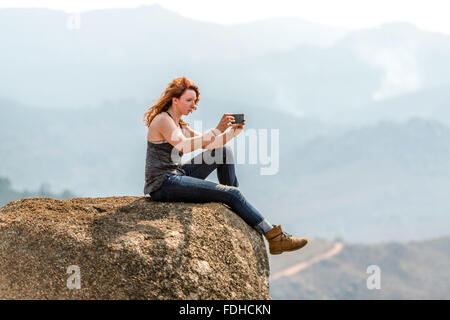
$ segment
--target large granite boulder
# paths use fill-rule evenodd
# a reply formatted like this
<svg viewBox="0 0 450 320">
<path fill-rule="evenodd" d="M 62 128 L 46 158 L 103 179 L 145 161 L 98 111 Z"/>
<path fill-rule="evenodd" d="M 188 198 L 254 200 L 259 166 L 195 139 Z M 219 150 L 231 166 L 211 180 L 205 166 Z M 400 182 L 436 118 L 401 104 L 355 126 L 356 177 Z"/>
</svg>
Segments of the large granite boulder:
<svg viewBox="0 0 450 320">
<path fill-rule="evenodd" d="M 263 237 L 245 223 L 242 219 L 222 203 L 208 203 L 204 204 L 155 202 L 148 197 L 79 198 L 64 200 L 57 200 L 50 198 L 29 198 L 13 201 L 0 208 L 0 299 L 268 299 L 269 262 Z"/>
</svg>

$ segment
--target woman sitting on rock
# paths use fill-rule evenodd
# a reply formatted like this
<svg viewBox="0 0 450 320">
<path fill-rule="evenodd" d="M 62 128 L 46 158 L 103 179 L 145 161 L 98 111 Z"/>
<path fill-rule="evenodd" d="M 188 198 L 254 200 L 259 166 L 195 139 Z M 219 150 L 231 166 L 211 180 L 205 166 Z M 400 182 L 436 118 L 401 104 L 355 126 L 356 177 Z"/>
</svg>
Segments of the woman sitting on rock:
<svg viewBox="0 0 450 320">
<path fill-rule="evenodd" d="M 184 115 L 188 115 L 195 110 L 200 97 L 199 88 L 184 76 L 171 81 L 155 105 L 149 108 L 144 117 L 144 122 L 148 128 L 144 194 L 150 194 L 151 198 L 156 201 L 205 203 L 206 202 L 220 202 L 227 205 L 249 225 L 265 236 L 269 244 L 269 250 L 271 254 L 279 254 L 285 251 L 293 251 L 301 248 L 307 244 L 307 238 L 294 238 L 281 230 L 281 225 L 272 225 L 248 202 L 238 188 L 239 184 L 235 172 L 234 157 L 230 148 L 224 145 L 241 132 L 245 123 L 232 124 L 234 117 L 229 113 L 224 114 L 216 127 L 201 134 L 193 130 L 180 118 Z M 200 148 L 207 150 L 181 165 L 181 158 L 183 154 L 192 152 Z M 217 168 L 218 183 L 205 180 L 208 175 Z M 214 161 L 205 161 L 205 159 L 214 159 Z"/>
</svg>

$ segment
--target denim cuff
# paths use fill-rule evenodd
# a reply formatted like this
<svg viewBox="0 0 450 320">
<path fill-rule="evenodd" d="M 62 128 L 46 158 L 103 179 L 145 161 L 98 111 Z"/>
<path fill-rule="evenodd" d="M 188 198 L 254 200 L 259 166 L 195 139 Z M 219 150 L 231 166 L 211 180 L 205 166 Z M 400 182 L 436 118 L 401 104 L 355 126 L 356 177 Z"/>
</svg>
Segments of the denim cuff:
<svg viewBox="0 0 450 320">
<path fill-rule="evenodd" d="M 273 226 L 268 220 L 264 218 L 262 221 L 255 226 L 254 227 L 259 233 L 263 235 L 267 232 L 271 230 L 273 227 Z"/>
</svg>

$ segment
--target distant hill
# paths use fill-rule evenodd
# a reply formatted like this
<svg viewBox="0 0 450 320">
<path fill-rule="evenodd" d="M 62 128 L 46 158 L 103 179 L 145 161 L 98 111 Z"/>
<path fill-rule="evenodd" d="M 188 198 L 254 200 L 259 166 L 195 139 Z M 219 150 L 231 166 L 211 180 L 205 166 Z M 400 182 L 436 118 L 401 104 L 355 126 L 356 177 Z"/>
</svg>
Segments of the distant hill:
<svg viewBox="0 0 450 320">
<path fill-rule="evenodd" d="M 45 9 L 0 9 L 0 18 L 3 27 L 0 31 L 1 43 L 8 49 L 2 53 L 0 81 L 0 95 L 36 108 L 75 108 L 92 107 L 122 100 L 134 100 L 144 105 L 158 96 L 170 80 L 181 75 L 187 75 L 199 85 L 204 97 L 213 97 L 235 103 L 263 105 L 275 110 L 287 110 L 293 115 L 345 123 L 374 122 L 391 116 L 398 120 L 406 120 L 412 116 L 434 118 L 450 125 L 450 115 L 446 107 L 449 97 L 450 75 L 450 36 L 422 30 L 410 23 L 392 22 L 376 27 L 353 31 L 311 23 L 292 18 L 278 18 L 228 26 L 192 20 L 157 5 L 128 9 L 98 10 L 82 13 L 80 29 L 67 29 L 68 13 Z"/>
<path fill-rule="evenodd" d="M 264 202 L 264 208 L 269 212 L 277 212 L 277 218 L 290 225 L 292 232 L 327 238 L 341 237 L 350 242 L 404 241 L 431 238 L 450 233 L 450 202 L 447 191 L 450 187 L 450 128 L 436 121 L 423 119 L 411 119 L 404 122 L 385 121 L 369 126 L 356 127 L 345 132 L 337 134 L 333 133 L 315 137 L 306 143 L 293 148 L 281 159 L 279 176 L 272 181 L 270 192 L 263 195 L 272 199 Z M 264 186 L 263 178 L 257 177 L 253 180 L 255 185 Z"/>
<path fill-rule="evenodd" d="M 76 196 L 67 189 L 58 194 L 51 192 L 49 185 L 45 183 L 41 184 L 40 188 L 35 191 L 27 189 L 23 191 L 18 191 L 13 188 L 11 182 L 9 178 L 4 178 L 0 176 L 0 207 L 6 204 L 11 201 L 29 197 L 51 197 L 57 199 L 68 199 Z"/>
<path fill-rule="evenodd" d="M 273 280 L 273 275 L 278 274 L 282 271 L 312 260 L 330 250 L 337 241 L 331 242 L 320 239 L 311 239 L 307 247 L 301 250 L 278 257 L 271 256 L 270 263 L 271 268 L 270 295 L 275 299 L 425 299 L 450 299 L 450 237 L 444 237 L 431 240 L 402 243 L 386 243 L 370 245 L 352 244 L 343 243 L 343 249 L 336 255 L 329 259 L 320 261 L 296 273 Z M 372 265 L 378 265 L 380 272 L 380 289 L 368 290 L 367 285 L 367 279 L 373 275 L 373 271 L 367 272 L 367 268 Z"/>
<path fill-rule="evenodd" d="M 160 94 L 161 86 L 180 75 L 187 75 L 204 88 L 210 87 L 212 77 L 219 76 L 221 88 L 228 86 L 225 74 L 220 75 L 220 70 L 208 69 L 208 61 L 218 61 L 214 68 L 224 64 L 232 67 L 237 59 L 291 49 L 301 44 L 307 44 L 321 47 L 333 44 L 349 31 L 341 28 L 333 28 L 296 19 L 272 19 L 230 26 L 192 20 L 157 5 L 139 7 L 90 11 L 80 14 L 80 29 L 68 29 L 67 24 L 70 14 L 60 11 L 45 9 L 0 9 L 0 20 L 2 24 L 0 31 L 3 46 L 9 49 L 2 52 L 0 83 L 0 95 L 19 100 L 34 107 L 80 108 L 86 106 L 96 106 L 108 99 L 115 100 L 132 98 L 141 101 L 146 101 Z M 240 85 L 233 85 L 234 89 L 241 87 L 242 82 L 235 79 Z M 203 67 L 197 68 L 197 63 Z"/>
<path fill-rule="evenodd" d="M 353 109 L 342 109 L 333 118 L 336 123 L 352 123 L 361 125 L 364 124 L 374 124 L 380 121 L 404 121 L 412 116 L 420 118 L 436 119 L 450 126 L 450 108 L 447 107 L 450 105 L 450 95 L 446 94 L 450 91 L 450 85 L 441 85 L 422 89 L 406 94 L 379 101 L 370 102 Z"/>
</svg>

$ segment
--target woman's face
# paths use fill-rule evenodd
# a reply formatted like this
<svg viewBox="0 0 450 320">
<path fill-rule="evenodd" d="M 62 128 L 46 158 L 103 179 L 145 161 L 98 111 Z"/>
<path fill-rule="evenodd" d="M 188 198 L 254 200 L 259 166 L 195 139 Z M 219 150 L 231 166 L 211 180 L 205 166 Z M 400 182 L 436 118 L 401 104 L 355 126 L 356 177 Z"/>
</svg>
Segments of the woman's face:
<svg viewBox="0 0 450 320">
<path fill-rule="evenodd" d="M 181 95 L 179 99 L 175 98 L 173 98 L 173 103 L 176 107 L 183 115 L 187 115 L 197 109 L 196 105 L 195 104 L 196 97 L 196 93 L 194 90 L 188 89 Z"/>
</svg>

